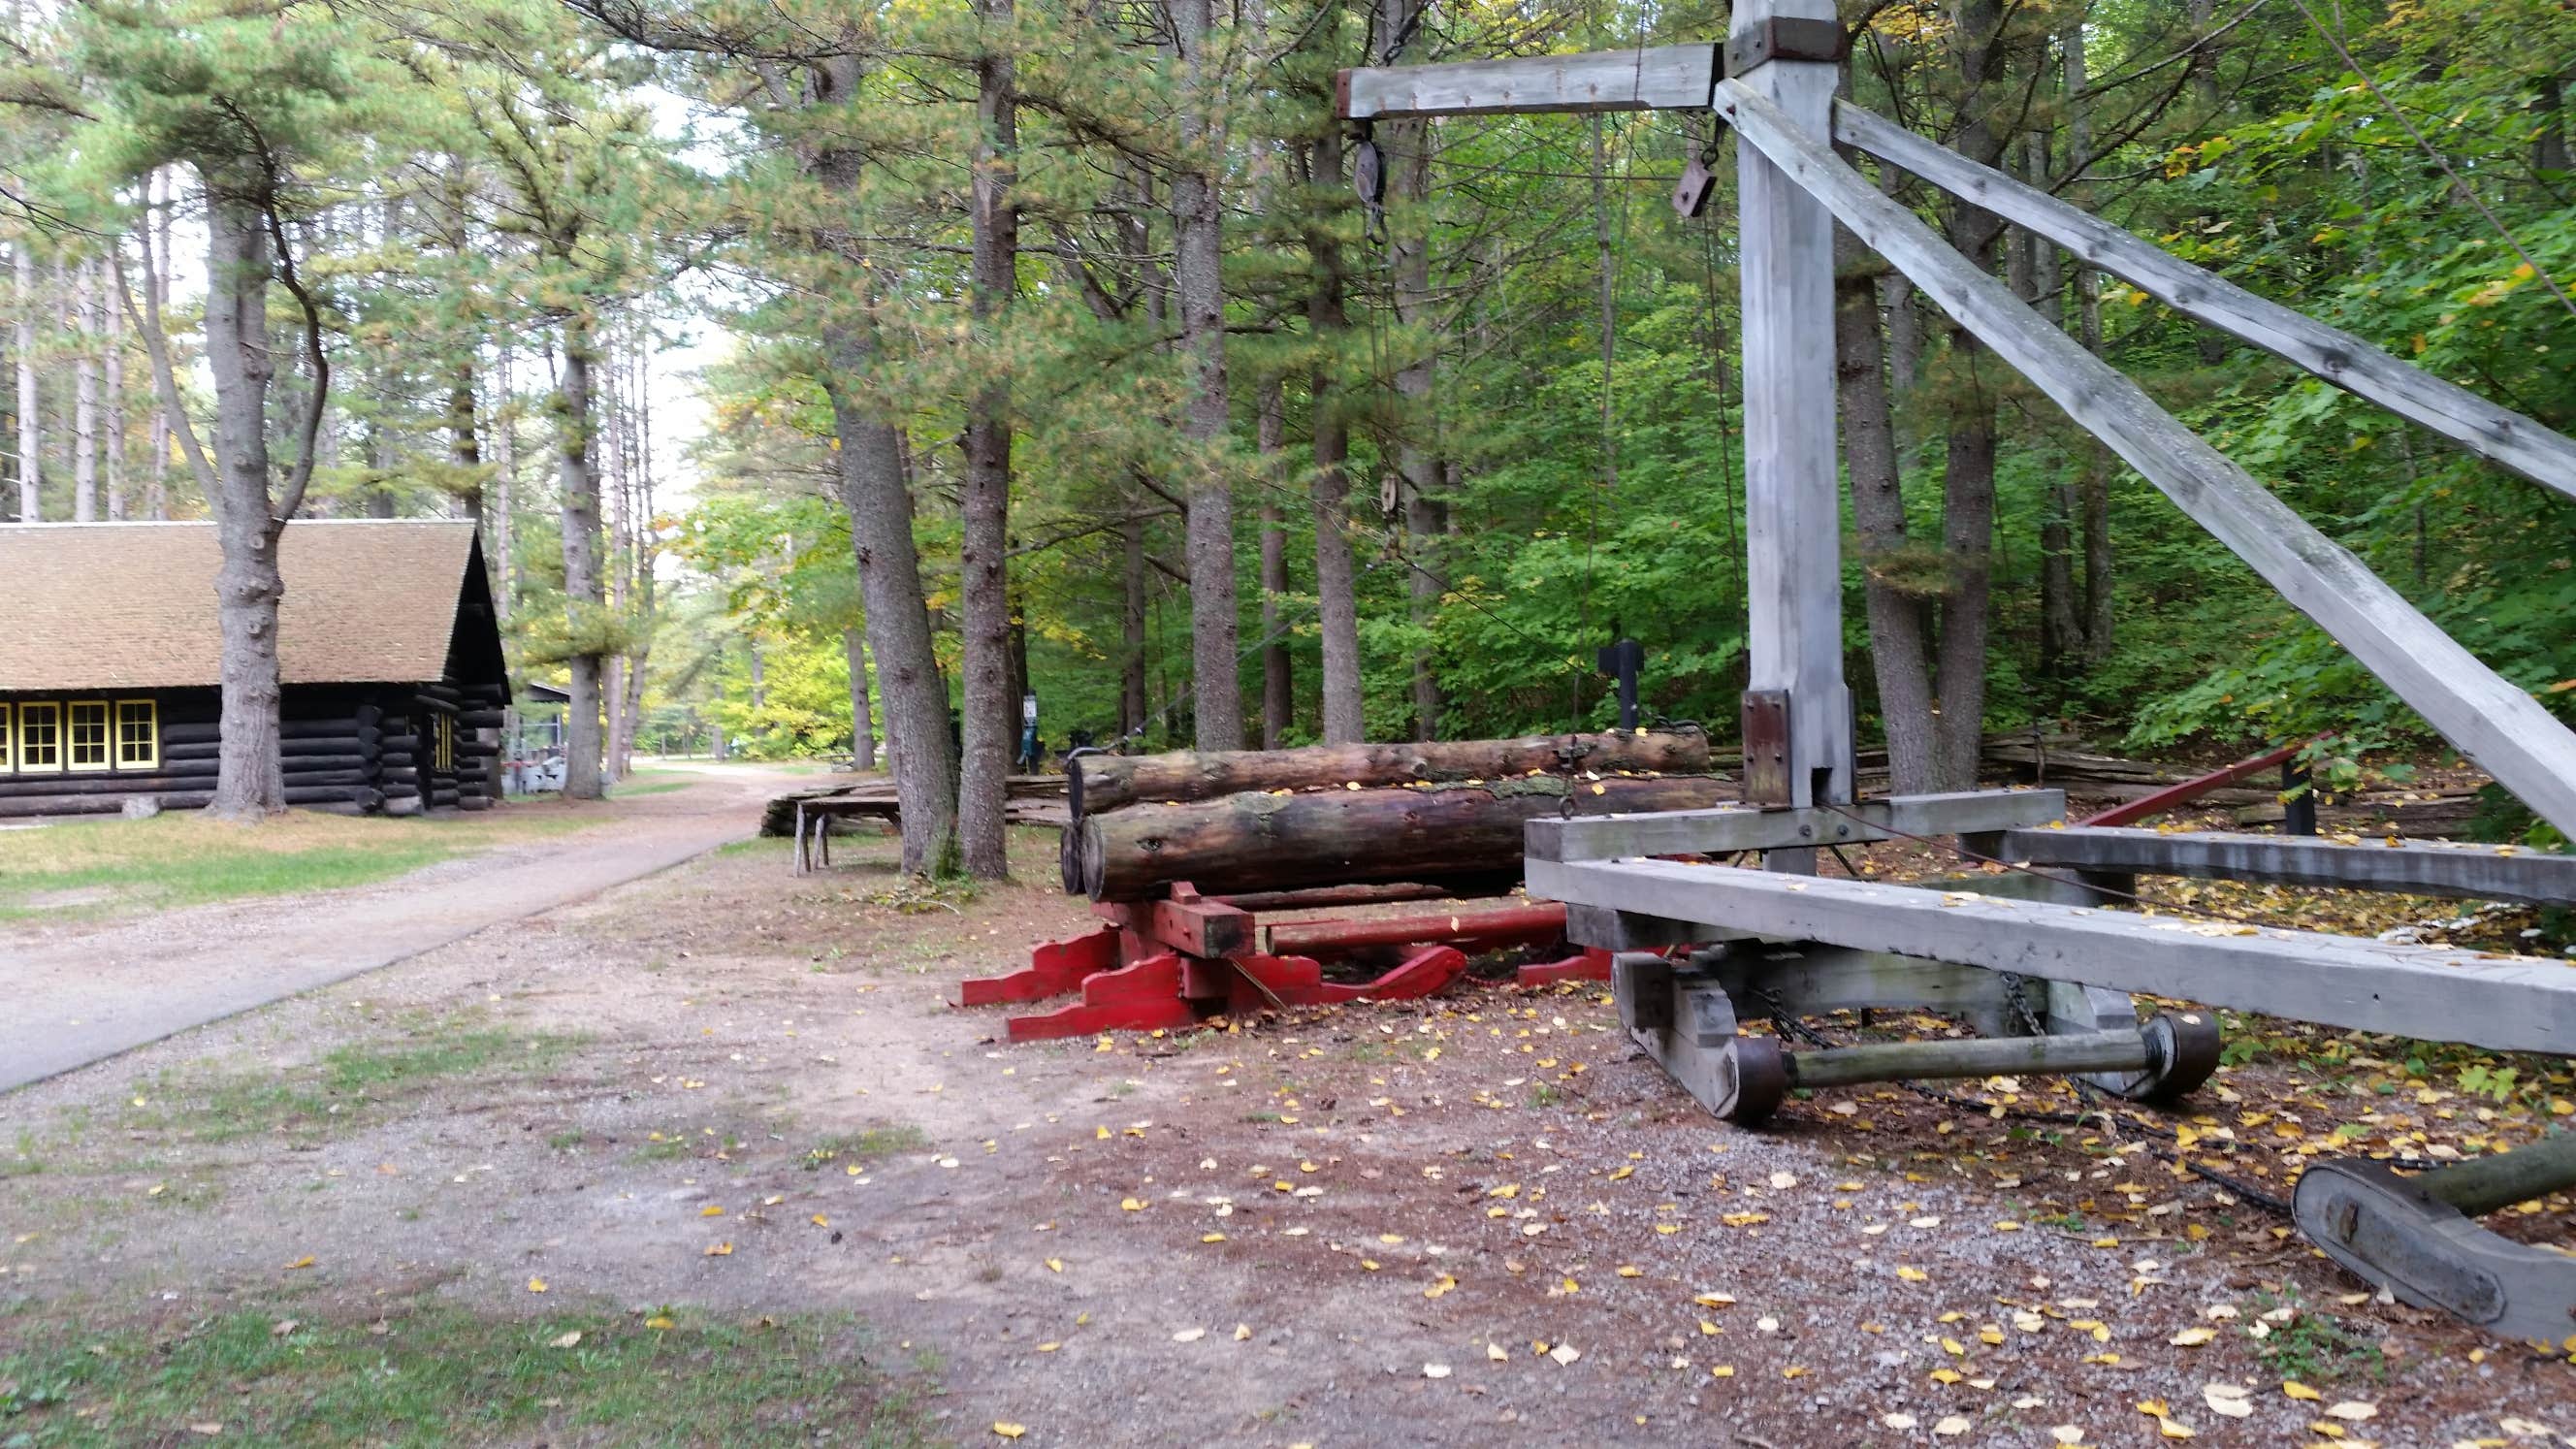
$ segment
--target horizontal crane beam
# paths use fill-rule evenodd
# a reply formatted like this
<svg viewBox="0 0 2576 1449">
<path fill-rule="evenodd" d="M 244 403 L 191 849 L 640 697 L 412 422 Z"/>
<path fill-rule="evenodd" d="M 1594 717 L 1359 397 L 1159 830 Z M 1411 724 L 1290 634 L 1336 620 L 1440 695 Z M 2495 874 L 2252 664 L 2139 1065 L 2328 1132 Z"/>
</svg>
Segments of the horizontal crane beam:
<svg viewBox="0 0 2576 1449">
<path fill-rule="evenodd" d="M 1659 861 L 1531 862 L 1527 866 L 1529 891 L 1535 896 L 1772 939 L 1806 941 L 1925 958 L 2378 1033 L 2516 1051 L 2576 1054 L 2576 973 L 2557 961 L 1974 895 L 1826 877 L 1803 878 L 1730 867 Z"/>
<path fill-rule="evenodd" d="M 2017 829 L 2006 833 L 2002 846 L 2005 860 L 2091 871 L 2223 879 L 2312 887 L 2382 891 L 2462 899 L 2576 905 L 2576 856 L 2542 853 L 2516 847 L 2415 842 L 2346 844 L 2326 839 L 2216 832 L 2164 833 L 2153 830 L 2074 826 L 2062 829 Z"/>
<path fill-rule="evenodd" d="M 1363 120 L 1455 115 L 1564 113 L 1707 108 L 1719 71 L 1719 48 L 1714 43 L 1485 61 L 1342 70 L 1337 81 L 1338 111 L 1344 119 Z"/>
</svg>

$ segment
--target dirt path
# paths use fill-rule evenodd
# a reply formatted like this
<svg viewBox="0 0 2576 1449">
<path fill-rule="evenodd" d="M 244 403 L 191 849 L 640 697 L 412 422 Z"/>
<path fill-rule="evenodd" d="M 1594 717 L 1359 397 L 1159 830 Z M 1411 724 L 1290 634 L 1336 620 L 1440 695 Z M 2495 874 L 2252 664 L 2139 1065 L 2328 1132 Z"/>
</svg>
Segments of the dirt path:
<svg viewBox="0 0 2576 1449">
<path fill-rule="evenodd" d="M 2576 1433 L 2576 1370 L 2424 1313 L 2371 1301 L 2262 1211 L 2157 1160 L 2133 1134 L 2032 1127 L 1882 1089 L 1818 1094 L 1759 1134 L 1709 1121 L 1623 1043 L 1598 990 L 1469 988 L 1446 1000 L 1309 1013 L 1231 1031 L 1001 1048 L 997 1014 L 944 1008 L 954 978 L 1011 966 L 1034 940 L 1082 928 L 1078 906 L 1035 886 L 931 898 L 865 866 L 793 881 L 770 850 L 716 856 L 22 1091 L 6 1100 L 17 1151 L 0 1142 L 0 1307 L 0 1371 L 17 1340 L 50 1333 L 78 1363 L 96 1334 L 143 1335 L 105 1353 L 150 1377 L 229 1314 L 402 1341 L 440 1313 L 473 1312 L 519 1352 L 665 1335 L 676 1349 L 845 1313 L 868 1327 L 864 1360 L 922 1408 L 917 1442 L 1124 1445 L 1602 1444 L 2151 1446 L 2189 1431 L 2211 1444 L 2549 1444 Z M 2533 1116 L 2454 1091 L 2448 1066 L 2392 1089 L 2403 1067 L 2267 1025 L 2189 1119 L 2241 1178 L 2273 1191 L 2306 1153 L 2523 1138 Z M 311 1427 L 323 1385 L 230 1372 L 205 1381 L 202 1413 L 264 1443 L 339 1442 Z M 574 1383 L 513 1433 L 381 1435 L 390 1443 L 643 1443 Z M 101 1386 L 40 1411 L 70 1445 L 76 1412 L 144 1443 L 135 1409 Z M 2516 1233 L 2565 1242 L 2571 1208 L 2560 1198 L 2512 1216 Z M 2039 1088 L 1997 1079 L 1968 1090 L 2020 1105 L 2060 1105 Z M 1022 879 L 1047 880 L 1053 842 L 1023 832 Z M 789 1404 L 832 1424 L 832 1403 Z"/>
<path fill-rule="evenodd" d="M 754 833 L 759 800 L 781 787 L 778 776 L 709 768 L 706 779 L 681 791 L 620 802 L 616 818 L 575 834 L 473 855 L 357 890 L 198 907 L 105 926 L 0 930 L 0 991 L 19 1008 L 0 1015 L 0 1092 L 37 1081 L 181 1031 L 412 957 L 488 928 L 589 897 Z"/>
</svg>

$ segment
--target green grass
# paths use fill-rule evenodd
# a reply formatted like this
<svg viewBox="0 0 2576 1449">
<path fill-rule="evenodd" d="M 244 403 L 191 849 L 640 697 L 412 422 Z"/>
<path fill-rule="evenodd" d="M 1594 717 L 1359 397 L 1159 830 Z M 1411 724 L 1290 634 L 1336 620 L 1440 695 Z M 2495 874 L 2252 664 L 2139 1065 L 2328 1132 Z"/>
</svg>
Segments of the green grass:
<svg viewBox="0 0 2576 1449">
<path fill-rule="evenodd" d="M 612 798 L 623 798 L 670 793 L 690 788 L 697 781 L 691 780 L 674 780 L 634 784 L 629 776 L 629 781 L 621 783 L 611 788 Z"/>
<path fill-rule="evenodd" d="M 224 1071 L 182 1074 L 165 1072 L 135 1088 L 145 1106 L 129 1113 L 123 1125 L 130 1131 L 169 1130 L 209 1143 L 286 1130 L 311 1133 L 348 1130 L 371 1118 L 371 1111 L 442 1080 L 546 1069 L 579 1043 L 577 1037 L 522 1034 L 449 1024 L 398 1038 L 338 1047 L 310 1066 L 284 1071 Z"/>
<path fill-rule="evenodd" d="M 674 1326 L 656 1330 L 637 1318 L 578 1312 L 510 1320 L 443 1305 L 392 1318 L 376 1334 L 368 1321 L 306 1321 L 278 1333 L 297 1304 L 243 1310 L 162 1332 L 100 1331 L 25 1312 L 0 1321 L 0 1445 L 21 1449 L 197 1442 L 190 1425 L 221 1424 L 219 1442 L 285 1446 L 396 1445 L 565 1441 L 630 1445 L 808 1445 L 828 1426 L 834 1444 L 895 1449 L 932 1442 L 913 1404 L 914 1387 L 890 1382 L 865 1365 L 879 1347 L 865 1327 L 841 1316 L 776 1316 L 753 1328 L 699 1320 L 693 1312 L 663 1310 Z M 577 1344 L 552 1346 L 575 1332 Z"/>
<path fill-rule="evenodd" d="M 524 806 L 467 819 L 357 818 L 298 811 L 258 826 L 237 826 L 178 812 L 140 821 L 96 820 L 0 833 L 0 922 L 39 917 L 51 919 L 138 909 L 169 909 L 223 900 L 362 886 L 502 843 L 565 834 L 609 819 L 596 809 Z"/>
<path fill-rule="evenodd" d="M 869 1128 L 859 1133 L 829 1136 L 821 1140 L 805 1154 L 803 1164 L 808 1171 L 817 1170 L 826 1163 L 837 1161 L 853 1164 L 874 1160 L 898 1153 L 927 1151 L 929 1139 L 911 1123 Z"/>
</svg>

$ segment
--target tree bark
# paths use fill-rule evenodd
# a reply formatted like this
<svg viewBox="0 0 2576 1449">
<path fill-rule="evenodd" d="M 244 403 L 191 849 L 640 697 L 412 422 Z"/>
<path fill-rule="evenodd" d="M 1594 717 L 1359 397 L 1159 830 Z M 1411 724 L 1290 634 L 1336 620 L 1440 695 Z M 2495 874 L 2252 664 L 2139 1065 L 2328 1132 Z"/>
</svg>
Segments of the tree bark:
<svg viewBox="0 0 2576 1449">
<path fill-rule="evenodd" d="M 513 615 L 517 589 L 515 537 L 516 482 L 515 415 L 513 407 L 512 348 L 505 342 L 498 348 L 495 367 L 489 380 L 493 399 L 483 413 L 489 420 L 494 476 L 489 513 L 495 578 L 493 591 L 496 616 L 505 626 Z"/>
<path fill-rule="evenodd" d="M 1442 595 L 1437 568 L 1439 541 L 1447 528 L 1441 459 L 1428 439 L 1436 436 L 1435 382 L 1439 346 L 1437 336 L 1425 336 L 1437 323 L 1430 303 L 1430 232 L 1431 124 L 1426 118 L 1382 122 L 1374 129 L 1392 180 L 1387 239 L 1389 276 L 1395 313 L 1418 348 L 1395 373 L 1399 410 L 1395 425 L 1408 572 L 1409 621 L 1418 636 L 1410 664 L 1415 739 L 1428 741 L 1439 738 L 1443 701 L 1430 642 Z M 1421 0 L 1381 0 L 1375 14 L 1377 55 L 1393 55 L 1418 22 Z M 1603 271 L 1604 307 L 1609 307 L 1612 272 Z"/>
<path fill-rule="evenodd" d="M 1924 608 L 1919 594 L 1908 589 L 1901 570 L 1911 547 L 1884 365 L 1877 283 L 1869 267 L 1871 255 L 1851 233 L 1837 225 L 1833 234 L 1837 277 L 1835 327 L 1838 395 L 1879 709 L 1889 749 L 1893 791 L 1902 794 L 1929 792 L 1935 778 L 1935 727 Z M 1847 92 L 1850 80 L 1847 66 L 1841 81 Z"/>
<path fill-rule="evenodd" d="M 1571 783 L 1554 776 L 1525 777 L 1481 786 L 1340 790 L 1292 795 L 1249 793 L 1189 804 L 1155 805 L 1086 817 L 1079 823 L 1073 870 L 1092 900 L 1135 901 L 1174 881 L 1188 881 L 1207 894 L 1283 889 L 1326 884 L 1496 882 L 1517 879 L 1522 870 L 1524 826 L 1529 819 L 1568 812 L 1583 815 L 1711 808 L 1736 799 L 1735 783 L 1702 775 Z"/>
<path fill-rule="evenodd" d="M 73 516 L 75 522 L 93 522 L 98 519 L 99 383 L 95 346 L 99 328 L 96 317 L 98 294 L 95 262 L 84 260 L 75 267 L 71 316 L 74 349 Z"/>
<path fill-rule="evenodd" d="M 1951 368 L 1943 537 L 1950 575 L 1943 603 L 1936 673 L 1940 712 L 1936 733 L 1936 789 L 1971 790 L 1976 781 L 1985 689 L 1991 582 L 1997 399 L 1982 380 L 1983 345 L 1955 324 L 1950 328 Z M 2004 142 L 1988 118 L 2000 16 L 1998 0 L 1967 0 L 1959 6 L 1954 41 L 1963 83 L 1963 121 L 1955 146 L 1971 159 L 1992 167 L 2001 162 Z M 1980 267 L 1991 270 L 2002 227 L 1993 215 L 1962 201 L 1950 207 L 1949 229 L 1951 244 Z"/>
<path fill-rule="evenodd" d="M 601 484 L 593 466 L 592 375 L 596 358 L 595 321 L 587 311 L 577 311 L 564 324 L 564 353 L 555 400 L 560 494 L 561 548 L 567 608 L 577 649 L 567 660 L 569 679 L 565 739 L 566 771 L 562 793 L 566 798 L 597 799 L 604 795 L 602 717 L 603 652 L 596 645 L 606 622 L 601 563 Z"/>
<path fill-rule="evenodd" d="M 285 809 L 279 709 L 281 695 L 277 627 L 282 588 L 277 551 L 285 520 L 272 505 L 266 415 L 274 367 L 265 302 L 274 264 L 263 217 L 253 204 L 210 187 L 206 214 L 209 282 L 204 324 L 207 361 L 216 392 L 216 518 L 221 559 L 215 584 L 221 644 L 221 701 L 218 782 L 206 812 L 216 817 L 249 822 Z"/>
<path fill-rule="evenodd" d="M 129 511 L 125 470 L 126 436 L 124 332 L 122 309 L 106 298 L 102 264 L 93 263 L 93 276 L 99 284 L 101 302 L 97 309 L 102 325 L 104 403 L 103 460 L 106 515 L 112 521 L 127 521 Z"/>
<path fill-rule="evenodd" d="M 941 867 L 956 838 L 956 768 L 949 749 L 947 693 L 938 671 L 913 532 L 914 504 L 905 480 L 898 431 L 859 404 L 854 391 L 874 362 L 871 322 L 835 322 L 822 329 L 830 371 L 825 383 L 835 423 L 842 501 L 849 512 L 865 611 L 867 639 L 884 708 L 889 762 L 899 798 L 903 869 L 916 876 Z"/>
<path fill-rule="evenodd" d="M 14 336 L 16 371 L 18 478 L 18 521 L 26 524 L 41 521 L 42 436 L 38 365 L 35 356 L 36 335 L 35 316 L 37 284 L 34 256 L 28 241 L 22 237 L 13 245 L 16 315 Z"/>
<path fill-rule="evenodd" d="M 1009 386 L 998 360 L 1015 293 L 1019 216 L 1013 188 L 1016 145 L 1015 60 L 1011 49 L 1014 0 L 978 0 L 978 114 L 981 126 L 972 179 L 972 312 L 979 340 L 995 357 L 981 369 L 984 382 L 969 401 L 964 440 L 966 470 L 962 497 L 961 604 L 963 643 L 962 751 L 957 831 L 965 868 L 975 878 L 998 879 L 1008 875 L 1005 794 L 1016 731 L 1017 704 L 1009 684 L 1010 609 L 1008 567 L 1008 507 L 1012 473 Z"/>
<path fill-rule="evenodd" d="M 876 744 L 867 672 L 866 650 L 861 632 L 854 628 L 845 628 L 842 634 L 850 680 L 849 689 L 852 712 L 852 749 L 854 768 L 862 772 L 874 770 L 876 763 Z"/>
<path fill-rule="evenodd" d="M 1277 374 L 1265 374 L 1259 387 L 1257 407 L 1258 448 L 1265 487 L 1260 508 L 1260 615 L 1263 686 L 1262 749 L 1276 750 L 1293 724 L 1295 700 L 1291 657 L 1282 621 L 1287 584 L 1285 509 L 1280 499 L 1285 486 L 1279 459 L 1284 446 L 1285 412 L 1284 386 Z"/>
<path fill-rule="evenodd" d="M 2105 661 L 2114 645 L 2113 590 L 2115 580 L 2109 504 L 2110 456 L 2098 439 L 2087 443 L 2089 455 L 2078 480 L 2075 512 L 2078 518 L 2085 566 L 2081 612 L 2085 656 L 2088 666 Z M 2090 103 L 2083 93 L 2090 81 L 2084 30 L 2080 21 L 2061 33 L 2062 89 L 2067 99 L 2070 165 L 2088 166 L 2093 147 Z M 2104 344 L 2099 273 L 2070 255 L 2078 337 L 2087 350 L 2099 355 Z M 2070 177 L 2064 195 L 2071 204 L 2092 210 L 2091 187 L 2083 170 Z"/>
<path fill-rule="evenodd" d="M 1225 355 L 1221 181 L 1225 134 L 1220 115 L 1224 79 L 1213 41 L 1211 0 L 1165 0 L 1181 67 L 1180 148 L 1170 190 L 1176 225 L 1174 282 L 1189 384 L 1180 433 L 1190 449 L 1186 549 L 1192 608 L 1195 738 L 1201 749 L 1239 750 L 1244 738 L 1238 661 L 1239 629 L 1227 434 L 1229 412 Z"/>
<path fill-rule="evenodd" d="M 1120 739 L 1141 739 L 1150 718 L 1147 694 L 1147 620 L 1148 608 L 1143 519 L 1131 517 L 1121 527 L 1123 563 L 1123 592 L 1120 727 Z"/>
<path fill-rule="evenodd" d="M 1710 742 L 1701 734 L 1629 732 L 1468 741 L 1327 745 L 1272 751 L 1180 752 L 1146 756 L 1087 756 L 1068 765 L 1067 796 L 1076 819 L 1145 802 L 1190 801 L 1250 791 L 1459 782 L 1574 770 L 1598 774 L 1703 772 L 1710 766 Z"/>
<path fill-rule="evenodd" d="M 1311 491 L 1315 524 L 1315 564 L 1321 646 L 1321 735 L 1327 743 L 1352 743 L 1364 737 L 1354 566 L 1348 515 L 1348 423 L 1330 359 L 1348 325 L 1343 302 L 1344 282 L 1340 244 L 1328 224 L 1314 226 L 1306 239 L 1315 272 L 1307 306 L 1310 330 L 1326 359 L 1312 371 L 1310 386 L 1315 471 Z M 1337 129 L 1313 142 L 1310 175 L 1313 194 L 1338 200 L 1342 187 L 1341 141 Z"/>
</svg>

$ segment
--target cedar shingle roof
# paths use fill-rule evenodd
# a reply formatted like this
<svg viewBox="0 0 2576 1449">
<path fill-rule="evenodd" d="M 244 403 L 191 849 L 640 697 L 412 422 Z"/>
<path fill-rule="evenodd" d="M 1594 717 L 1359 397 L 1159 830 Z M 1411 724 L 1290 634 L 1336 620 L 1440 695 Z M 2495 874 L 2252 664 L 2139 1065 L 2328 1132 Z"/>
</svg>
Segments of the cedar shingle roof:
<svg viewBox="0 0 2576 1449">
<path fill-rule="evenodd" d="M 0 524 L 0 691 L 164 688 L 219 685 L 220 638 L 213 587 L 220 556 L 212 523 Z M 284 683 L 394 683 L 438 680 L 444 671 L 475 541 L 474 524 L 459 521 L 303 520 L 282 531 L 281 663 Z"/>
</svg>

